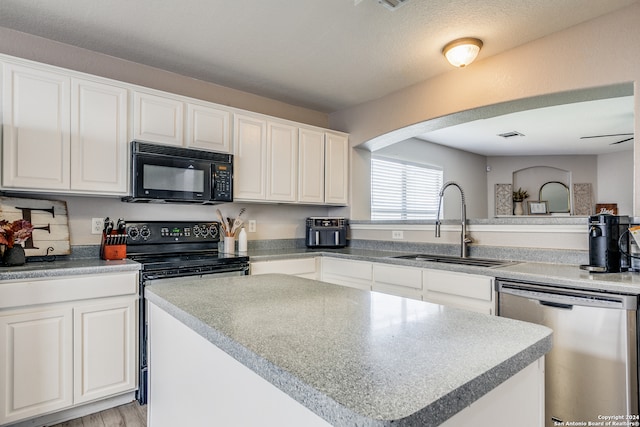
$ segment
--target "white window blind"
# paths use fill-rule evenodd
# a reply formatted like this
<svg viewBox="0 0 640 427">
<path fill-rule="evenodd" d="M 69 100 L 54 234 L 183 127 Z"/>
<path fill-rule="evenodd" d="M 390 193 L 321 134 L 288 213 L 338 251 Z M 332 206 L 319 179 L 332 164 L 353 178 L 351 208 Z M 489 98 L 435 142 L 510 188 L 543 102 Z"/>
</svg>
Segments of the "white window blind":
<svg viewBox="0 0 640 427">
<path fill-rule="evenodd" d="M 392 159 L 377 157 L 372 157 L 371 164 L 371 220 L 399 220 L 422 219 L 435 219 L 437 213 L 439 192 L 443 182 L 443 171 L 439 168 Z"/>
</svg>

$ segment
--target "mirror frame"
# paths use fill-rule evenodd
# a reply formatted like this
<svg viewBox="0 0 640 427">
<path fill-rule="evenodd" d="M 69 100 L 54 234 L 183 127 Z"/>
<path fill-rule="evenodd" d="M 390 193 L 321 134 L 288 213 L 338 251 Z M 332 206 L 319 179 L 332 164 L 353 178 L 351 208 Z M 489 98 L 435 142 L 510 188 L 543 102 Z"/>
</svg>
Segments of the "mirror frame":
<svg viewBox="0 0 640 427">
<path fill-rule="evenodd" d="M 565 184 L 559 181 L 548 181 L 541 186 L 539 190 L 539 200 L 548 202 L 548 213 L 552 214 L 555 213 L 571 213 L 571 193 L 569 187 Z M 552 204 L 550 199 L 543 197 L 543 190 L 547 185 L 551 189 L 551 184 L 555 184 L 555 186 L 560 186 L 563 190 L 562 198 L 564 199 L 564 192 L 566 189 L 566 196 L 567 206 L 566 210 L 554 210 L 553 204 Z"/>
</svg>

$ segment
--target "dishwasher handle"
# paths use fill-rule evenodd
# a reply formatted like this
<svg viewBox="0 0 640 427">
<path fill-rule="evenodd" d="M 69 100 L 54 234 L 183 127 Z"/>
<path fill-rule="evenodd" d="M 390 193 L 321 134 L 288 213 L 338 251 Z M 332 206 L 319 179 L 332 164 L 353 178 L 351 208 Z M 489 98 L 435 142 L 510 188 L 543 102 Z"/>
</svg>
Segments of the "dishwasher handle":
<svg viewBox="0 0 640 427">
<path fill-rule="evenodd" d="M 571 289 L 535 284 L 506 281 L 498 279 L 496 282 L 496 288 L 499 294 L 507 294 L 529 299 L 540 301 L 544 305 L 562 308 L 568 308 L 571 306 L 583 306 L 603 308 L 631 310 L 637 310 L 638 304 L 637 296 L 633 295 L 626 295 Z"/>
<path fill-rule="evenodd" d="M 567 304 L 563 304 L 555 302 L 547 301 L 541 301 L 543 300 L 539 301 L 540 305 L 556 308 L 563 309 L 571 310 L 573 307 L 573 305 Z"/>
</svg>

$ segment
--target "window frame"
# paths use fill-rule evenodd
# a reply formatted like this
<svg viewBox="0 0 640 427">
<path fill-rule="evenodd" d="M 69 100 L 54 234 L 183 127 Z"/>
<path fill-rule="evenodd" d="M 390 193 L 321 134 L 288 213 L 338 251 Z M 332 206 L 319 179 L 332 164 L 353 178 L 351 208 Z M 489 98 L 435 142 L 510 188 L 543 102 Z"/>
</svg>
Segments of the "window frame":
<svg viewBox="0 0 640 427">
<path fill-rule="evenodd" d="M 436 219 L 439 201 L 439 192 L 444 182 L 444 170 L 441 166 L 372 154 L 370 163 L 371 167 L 370 176 L 370 220 L 393 220 L 399 221 L 410 220 L 429 220 Z M 384 175 L 375 167 L 382 167 L 381 162 L 374 166 L 375 161 L 390 163 L 401 167 L 399 174 L 400 183 L 399 187 L 401 196 L 400 201 L 401 209 L 383 209 L 384 203 L 377 203 L 378 207 L 374 209 L 374 203 L 377 198 L 374 187 Z M 413 185 L 420 184 L 424 184 L 420 191 L 424 190 L 424 197 L 416 197 L 417 191 L 408 195 L 407 190 Z M 424 171 L 425 175 L 418 177 L 413 177 L 412 183 L 407 178 L 407 173 L 416 170 Z M 412 201 L 408 199 L 413 199 L 413 205 L 420 206 L 430 206 L 430 209 L 419 209 L 411 208 Z M 393 191 L 393 187 L 389 185 L 386 192 Z M 389 206 L 395 203 L 391 200 L 386 202 Z M 429 183 L 435 180 L 435 184 Z"/>
</svg>

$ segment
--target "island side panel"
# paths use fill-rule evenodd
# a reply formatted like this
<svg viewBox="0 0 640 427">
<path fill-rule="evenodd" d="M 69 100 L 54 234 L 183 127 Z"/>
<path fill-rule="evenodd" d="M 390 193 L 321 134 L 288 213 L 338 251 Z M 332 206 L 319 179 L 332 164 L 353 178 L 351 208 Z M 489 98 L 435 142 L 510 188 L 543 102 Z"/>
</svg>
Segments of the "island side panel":
<svg viewBox="0 0 640 427">
<path fill-rule="evenodd" d="M 545 421 L 545 382 L 544 378 L 545 372 L 545 357 L 543 356 L 473 403 L 469 407 L 450 418 L 440 426 L 445 427 L 472 426 L 479 427 L 544 427 Z"/>
<path fill-rule="evenodd" d="M 149 302 L 149 379 L 148 427 L 172 427 L 178 425 L 251 425 L 286 427 L 329 427 L 330 424 L 240 363 L 157 306 Z"/>
</svg>

